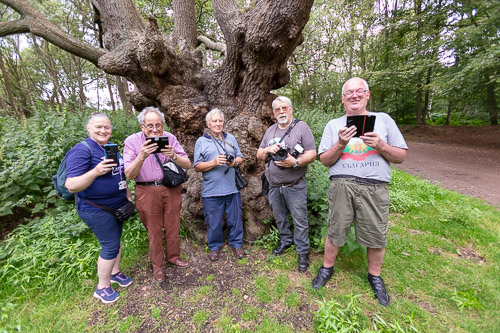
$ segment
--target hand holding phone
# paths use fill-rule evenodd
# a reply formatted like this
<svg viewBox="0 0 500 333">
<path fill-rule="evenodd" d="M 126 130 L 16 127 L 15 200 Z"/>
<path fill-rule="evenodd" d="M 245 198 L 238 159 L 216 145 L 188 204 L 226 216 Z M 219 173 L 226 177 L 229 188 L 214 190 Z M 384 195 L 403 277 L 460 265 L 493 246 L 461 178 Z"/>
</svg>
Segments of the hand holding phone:
<svg viewBox="0 0 500 333">
<path fill-rule="evenodd" d="M 118 158 L 118 148 L 117 144 L 105 144 L 104 147 L 105 155 L 106 159 L 113 159 L 113 164 L 114 162 L 117 166 L 119 165 Z"/>
<path fill-rule="evenodd" d="M 169 144 L 169 142 L 168 137 L 164 136 L 159 136 L 161 137 L 146 137 L 146 140 L 150 140 L 152 141 L 148 144 L 154 144 L 156 143 L 158 147 L 157 148 L 153 153 L 161 153 L 161 149 L 162 149 L 166 148 Z"/>
<path fill-rule="evenodd" d="M 376 116 L 374 115 L 355 115 L 353 116 L 347 116 L 346 128 L 347 127 L 348 128 L 354 125 L 356 128 L 356 133 L 353 137 L 358 137 L 362 136 L 367 132 L 373 132 Z"/>
</svg>

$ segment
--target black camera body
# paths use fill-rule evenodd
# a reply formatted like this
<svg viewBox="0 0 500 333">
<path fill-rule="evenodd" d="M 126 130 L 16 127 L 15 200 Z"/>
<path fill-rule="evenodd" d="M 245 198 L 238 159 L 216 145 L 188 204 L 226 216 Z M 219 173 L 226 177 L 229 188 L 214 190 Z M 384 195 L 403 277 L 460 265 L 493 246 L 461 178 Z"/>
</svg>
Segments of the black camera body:
<svg viewBox="0 0 500 333">
<path fill-rule="evenodd" d="M 304 149 L 300 144 L 296 144 L 293 149 L 283 146 L 275 153 L 270 155 L 271 160 L 276 161 L 281 161 L 286 159 L 288 155 L 288 153 L 295 158 L 297 158 L 299 154 L 303 153 Z"/>
<path fill-rule="evenodd" d="M 227 163 L 232 163 L 234 161 L 235 157 L 233 155 L 226 153 L 225 156 Z"/>
<path fill-rule="evenodd" d="M 286 147 L 282 147 L 275 153 L 270 155 L 271 160 L 276 161 L 281 161 L 286 159 L 288 155 L 289 150 L 290 149 Z"/>
</svg>

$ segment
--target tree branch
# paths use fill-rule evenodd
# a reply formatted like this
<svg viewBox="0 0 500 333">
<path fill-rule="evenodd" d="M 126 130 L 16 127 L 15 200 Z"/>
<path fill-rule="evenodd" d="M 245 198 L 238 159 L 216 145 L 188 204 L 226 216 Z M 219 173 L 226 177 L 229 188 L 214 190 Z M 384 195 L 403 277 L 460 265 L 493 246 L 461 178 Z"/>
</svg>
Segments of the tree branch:
<svg viewBox="0 0 500 333">
<path fill-rule="evenodd" d="M 20 20 L 16 20 L 8 22 L 1 22 L 0 25 L 0 36 L 7 36 L 15 34 L 25 33 L 29 33 L 29 28 L 27 23 L 25 19 L 18 19 Z"/>
<path fill-rule="evenodd" d="M 98 67 L 98 59 L 107 52 L 82 42 L 76 39 L 70 35 L 64 32 L 51 22 L 41 15 L 32 7 L 22 0 L 0 0 L 0 2 L 12 8 L 22 16 L 22 19 L 14 21 L 0 23 L 0 36 L 5 36 L 14 34 L 31 32 L 33 34 L 44 39 L 58 47 L 70 53 L 85 59 L 91 62 Z"/>
<path fill-rule="evenodd" d="M 206 48 L 212 50 L 220 52 L 223 55 L 227 54 L 226 53 L 226 44 L 224 43 L 218 42 L 214 42 L 207 37 L 205 36 L 198 36 L 197 39 L 199 42 L 204 44 Z"/>
<path fill-rule="evenodd" d="M 226 40 L 233 39 L 234 37 L 234 29 L 240 26 L 241 20 L 241 15 L 234 1 L 235 0 L 213 0 L 212 3 L 215 17 L 222 31 Z"/>
</svg>

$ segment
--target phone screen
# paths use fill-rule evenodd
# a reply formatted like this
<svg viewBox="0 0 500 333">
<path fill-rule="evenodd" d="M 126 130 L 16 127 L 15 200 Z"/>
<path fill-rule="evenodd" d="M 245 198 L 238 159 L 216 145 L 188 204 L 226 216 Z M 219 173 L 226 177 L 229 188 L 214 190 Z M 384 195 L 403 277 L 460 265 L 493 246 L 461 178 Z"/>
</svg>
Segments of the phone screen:
<svg viewBox="0 0 500 333">
<path fill-rule="evenodd" d="M 151 140 L 150 144 L 156 143 L 158 146 L 158 148 L 152 153 L 161 153 L 161 149 L 162 149 L 166 148 L 169 144 L 169 142 L 168 137 L 164 136 L 159 136 L 161 137 L 146 137 L 146 140 Z"/>
<path fill-rule="evenodd" d="M 356 127 L 357 131 L 355 135 L 353 136 L 356 137 L 362 136 L 367 132 L 373 132 L 376 116 L 374 115 L 357 115 L 353 116 L 348 116 L 347 118 L 346 127 L 350 127 L 354 125 Z"/>
<path fill-rule="evenodd" d="M 115 144 L 106 144 L 104 145 L 105 155 L 106 159 L 113 159 L 115 164 L 119 165 L 118 158 L 118 146 Z"/>
</svg>

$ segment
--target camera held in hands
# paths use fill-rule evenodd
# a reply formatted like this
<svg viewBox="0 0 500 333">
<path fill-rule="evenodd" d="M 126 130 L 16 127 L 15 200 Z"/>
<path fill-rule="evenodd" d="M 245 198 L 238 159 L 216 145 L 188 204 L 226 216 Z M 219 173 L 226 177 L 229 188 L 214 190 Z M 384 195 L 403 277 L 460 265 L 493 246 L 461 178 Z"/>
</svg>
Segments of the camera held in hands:
<svg viewBox="0 0 500 333">
<path fill-rule="evenodd" d="M 233 155 L 226 153 L 225 156 L 227 163 L 232 163 L 234 161 L 235 157 Z"/>
<path fill-rule="evenodd" d="M 270 158 L 274 161 L 282 161 L 286 159 L 288 155 L 288 153 L 296 159 L 299 154 L 303 153 L 304 149 L 300 144 L 296 144 L 293 149 L 283 146 L 275 153 L 270 155 Z"/>
</svg>

